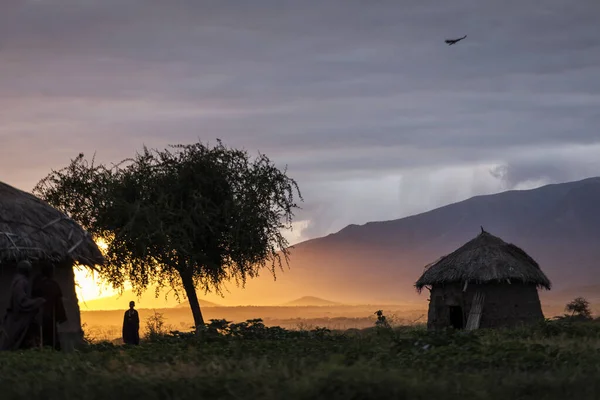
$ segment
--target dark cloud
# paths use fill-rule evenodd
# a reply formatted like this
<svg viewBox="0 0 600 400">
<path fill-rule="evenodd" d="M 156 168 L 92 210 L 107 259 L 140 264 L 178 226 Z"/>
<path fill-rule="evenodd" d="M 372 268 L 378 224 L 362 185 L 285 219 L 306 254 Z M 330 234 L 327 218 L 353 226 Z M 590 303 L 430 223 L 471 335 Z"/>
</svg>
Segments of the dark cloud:
<svg viewBox="0 0 600 400">
<path fill-rule="evenodd" d="M 161 147 L 169 143 L 222 139 L 228 144 L 267 153 L 280 165 L 288 164 L 304 191 L 306 204 L 298 216 L 303 238 L 325 234 L 349 224 L 403 216 L 473 195 L 597 175 L 600 150 L 600 40 L 598 30 L 600 3 L 594 0 L 567 3 L 560 1 L 509 0 L 498 4 L 473 0 L 416 2 L 389 0 L 298 1 L 286 0 L 226 1 L 206 0 L 8 0 L 0 3 L 0 179 L 28 189 L 51 168 L 58 168 L 81 151 L 111 162 L 128 156 L 143 144 Z M 443 42 L 444 38 L 468 34 L 467 40 L 449 48 Z"/>
</svg>

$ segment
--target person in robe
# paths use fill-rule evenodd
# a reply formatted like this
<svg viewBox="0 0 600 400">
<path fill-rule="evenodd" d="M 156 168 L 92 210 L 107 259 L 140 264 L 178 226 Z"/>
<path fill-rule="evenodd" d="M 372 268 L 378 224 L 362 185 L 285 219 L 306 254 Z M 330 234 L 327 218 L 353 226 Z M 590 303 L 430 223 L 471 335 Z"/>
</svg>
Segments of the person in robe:
<svg viewBox="0 0 600 400">
<path fill-rule="evenodd" d="M 24 260 L 17 263 L 17 272 L 11 284 L 9 302 L 0 332 L 0 350 L 14 350 L 26 348 L 34 344 L 37 331 L 39 331 L 38 319 L 45 301 L 43 298 L 32 298 L 31 293 L 31 286 L 29 280 L 32 270 L 32 264 L 28 261 Z"/>
<path fill-rule="evenodd" d="M 60 350 L 60 344 L 58 332 L 58 325 L 67 321 L 66 311 L 64 307 L 62 292 L 58 283 L 53 279 L 54 271 L 54 266 L 50 264 L 44 264 L 41 270 L 41 274 L 33 281 L 32 296 L 42 298 L 46 301 L 42 309 L 41 334 L 41 342 L 43 346 L 50 346 L 56 350 Z"/>
<path fill-rule="evenodd" d="M 129 305 L 129 309 L 125 312 L 122 331 L 122 335 L 124 343 L 130 345 L 139 345 L 139 316 L 137 310 L 135 310 L 135 301 L 130 301 Z"/>
</svg>

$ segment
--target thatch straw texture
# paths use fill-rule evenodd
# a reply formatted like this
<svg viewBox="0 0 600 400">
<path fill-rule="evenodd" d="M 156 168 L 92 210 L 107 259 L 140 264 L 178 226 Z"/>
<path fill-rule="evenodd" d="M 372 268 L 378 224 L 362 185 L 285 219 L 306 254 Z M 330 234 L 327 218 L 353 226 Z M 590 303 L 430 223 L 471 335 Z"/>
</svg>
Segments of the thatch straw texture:
<svg viewBox="0 0 600 400">
<path fill-rule="evenodd" d="M 92 267 L 103 264 L 104 259 L 98 247 L 91 237 L 82 227 L 62 213 L 45 202 L 30 194 L 0 182 L 0 263 L 13 263 L 23 259 L 61 263 L 78 263 Z"/>
<path fill-rule="evenodd" d="M 415 285 L 419 291 L 425 286 L 429 286 L 437 284 L 460 283 L 504 283 L 517 282 L 533 284 L 550 290 L 551 284 L 549 280 L 539 267 L 538 263 L 517 246 L 505 242 L 501 239 L 482 230 L 482 233 L 452 253 L 442 258 L 428 267 Z"/>
</svg>

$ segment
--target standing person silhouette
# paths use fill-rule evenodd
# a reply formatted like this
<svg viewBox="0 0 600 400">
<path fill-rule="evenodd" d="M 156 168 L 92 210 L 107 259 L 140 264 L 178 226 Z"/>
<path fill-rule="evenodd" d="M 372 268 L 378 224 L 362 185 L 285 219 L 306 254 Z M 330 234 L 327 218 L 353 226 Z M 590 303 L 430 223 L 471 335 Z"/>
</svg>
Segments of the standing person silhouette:
<svg viewBox="0 0 600 400">
<path fill-rule="evenodd" d="M 40 312 L 45 302 L 44 298 L 35 298 L 31 296 L 31 286 L 29 280 L 32 270 L 32 264 L 26 260 L 22 260 L 17 265 L 17 272 L 11 284 L 9 302 L 4 320 L 0 330 L 0 350 L 13 350 L 31 347 L 36 340 L 36 336 L 35 328 L 40 329 L 37 320 L 41 315 Z"/>
<path fill-rule="evenodd" d="M 128 345 L 139 345 L 139 316 L 137 310 L 135 310 L 135 302 L 130 300 L 129 306 L 129 310 L 125 311 L 122 331 L 122 335 L 124 343 Z"/>
</svg>

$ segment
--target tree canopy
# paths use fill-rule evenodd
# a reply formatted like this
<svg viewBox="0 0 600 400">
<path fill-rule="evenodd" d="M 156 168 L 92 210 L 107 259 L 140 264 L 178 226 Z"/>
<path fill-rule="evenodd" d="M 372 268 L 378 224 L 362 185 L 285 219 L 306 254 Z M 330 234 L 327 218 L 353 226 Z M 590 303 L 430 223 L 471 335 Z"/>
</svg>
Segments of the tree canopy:
<svg viewBox="0 0 600 400">
<path fill-rule="evenodd" d="M 588 300 L 582 297 L 578 297 L 566 305 L 565 311 L 570 312 L 572 317 L 575 316 L 584 319 L 591 319 L 592 315 L 590 307 L 590 304 Z"/>
<path fill-rule="evenodd" d="M 107 241 L 106 264 L 100 271 L 101 276 L 118 289 L 128 280 L 138 295 L 153 283 L 160 287 L 172 287 L 177 297 L 179 289 L 183 289 L 190 302 L 196 326 L 204 324 L 195 289 L 220 293 L 225 282 L 233 281 L 242 287 L 247 279 L 257 277 L 261 268 L 268 268 L 275 278 L 275 269 L 288 262 L 289 244 L 281 232 L 290 228 L 297 206 L 295 197 L 302 199 L 297 183 L 286 175 L 287 170 L 280 170 L 262 153 L 252 160 L 247 152 L 226 147 L 220 140 L 213 147 L 200 143 L 170 146 L 164 150 L 145 149 L 134 157 L 112 166 L 96 165 L 94 159 L 88 162 L 81 153 L 65 168 L 52 172 L 35 186 L 34 193 L 65 213 L 88 229 L 91 234 Z"/>
</svg>

